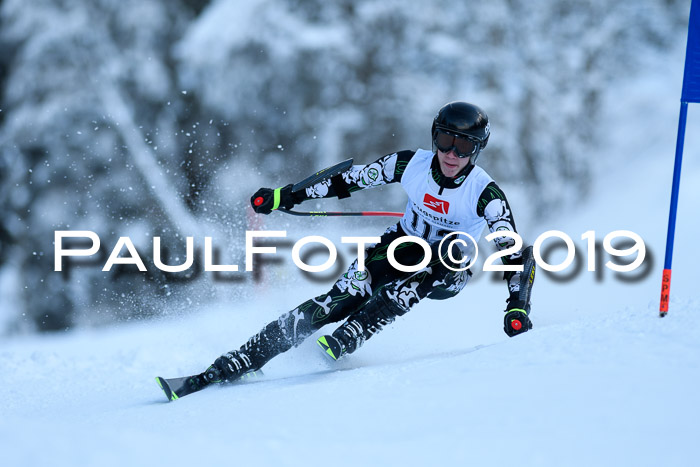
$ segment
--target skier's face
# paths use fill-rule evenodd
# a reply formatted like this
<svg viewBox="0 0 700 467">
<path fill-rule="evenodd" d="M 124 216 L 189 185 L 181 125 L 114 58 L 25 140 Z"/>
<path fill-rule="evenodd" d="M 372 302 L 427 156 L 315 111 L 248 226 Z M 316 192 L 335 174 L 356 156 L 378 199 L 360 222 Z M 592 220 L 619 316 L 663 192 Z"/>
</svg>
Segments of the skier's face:
<svg viewBox="0 0 700 467">
<path fill-rule="evenodd" d="M 471 157 L 461 158 L 458 157 L 453 149 L 446 153 L 438 149 L 437 153 L 441 171 L 443 175 L 449 178 L 453 178 L 469 164 Z"/>
</svg>

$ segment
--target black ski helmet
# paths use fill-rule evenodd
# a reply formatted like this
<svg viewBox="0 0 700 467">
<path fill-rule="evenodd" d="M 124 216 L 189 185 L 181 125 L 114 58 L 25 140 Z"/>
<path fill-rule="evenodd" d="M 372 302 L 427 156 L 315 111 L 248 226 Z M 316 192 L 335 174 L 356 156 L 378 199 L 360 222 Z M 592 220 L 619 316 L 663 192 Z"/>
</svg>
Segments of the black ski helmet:
<svg viewBox="0 0 700 467">
<path fill-rule="evenodd" d="M 486 147 L 490 134 L 490 126 L 488 117 L 484 111 L 477 106 L 469 103 L 457 101 L 444 105 L 438 112 L 433 121 L 431 134 L 433 143 L 433 152 L 437 153 L 436 140 L 436 135 L 438 130 L 452 135 L 464 137 L 478 143 L 479 147 L 477 151 L 472 157 L 471 162 L 475 163 L 480 151 Z"/>
</svg>

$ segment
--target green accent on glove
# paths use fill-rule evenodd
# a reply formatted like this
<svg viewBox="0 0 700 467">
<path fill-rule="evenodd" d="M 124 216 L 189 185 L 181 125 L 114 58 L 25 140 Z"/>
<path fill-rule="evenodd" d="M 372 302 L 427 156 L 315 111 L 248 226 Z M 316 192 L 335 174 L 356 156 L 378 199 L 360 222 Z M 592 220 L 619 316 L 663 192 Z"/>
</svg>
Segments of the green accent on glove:
<svg viewBox="0 0 700 467">
<path fill-rule="evenodd" d="M 281 191 L 282 187 L 275 189 L 273 195 L 274 197 L 272 210 L 276 210 L 279 208 L 281 199 Z"/>
<path fill-rule="evenodd" d="M 511 308 L 513 309 L 506 310 L 506 314 L 507 313 L 514 311 L 518 311 L 523 313 L 527 316 L 528 316 L 528 312 L 526 310 L 518 308 Z"/>
</svg>

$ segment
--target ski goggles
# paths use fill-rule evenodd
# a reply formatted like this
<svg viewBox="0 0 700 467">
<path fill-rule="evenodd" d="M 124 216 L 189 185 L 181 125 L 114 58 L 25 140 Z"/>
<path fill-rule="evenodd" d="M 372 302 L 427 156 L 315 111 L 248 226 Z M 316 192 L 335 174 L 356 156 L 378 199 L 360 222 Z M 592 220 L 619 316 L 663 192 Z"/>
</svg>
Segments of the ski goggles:
<svg viewBox="0 0 700 467">
<path fill-rule="evenodd" d="M 453 135 L 437 130 L 434 139 L 435 146 L 441 151 L 446 153 L 451 151 L 453 148 L 458 158 L 466 158 L 478 153 L 480 146 L 480 142 L 476 141 L 460 136 Z"/>
</svg>

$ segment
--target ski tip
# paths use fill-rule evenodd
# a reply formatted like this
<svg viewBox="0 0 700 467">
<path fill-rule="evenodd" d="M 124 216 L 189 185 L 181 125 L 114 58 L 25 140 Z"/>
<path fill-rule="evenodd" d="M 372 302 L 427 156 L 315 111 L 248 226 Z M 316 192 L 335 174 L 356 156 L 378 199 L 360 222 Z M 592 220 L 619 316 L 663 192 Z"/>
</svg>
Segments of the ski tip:
<svg viewBox="0 0 700 467">
<path fill-rule="evenodd" d="M 333 345 L 335 340 L 330 336 L 321 336 L 317 341 L 317 343 L 328 357 L 330 357 L 333 361 L 337 361 L 340 353 L 338 349 Z"/>
<path fill-rule="evenodd" d="M 155 377 L 156 381 L 159 386 L 163 391 L 168 401 L 173 401 L 178 399 L 178 396 L 173 392 L 165 379 L 161 377 Z"/>
<path fill-rule="evenodd" d="M 261 369 L 257 370 L 247 372 L 240 376 L 240 377 L 237 381 L 257 380 L 265 376 Z"/>
</svg>

